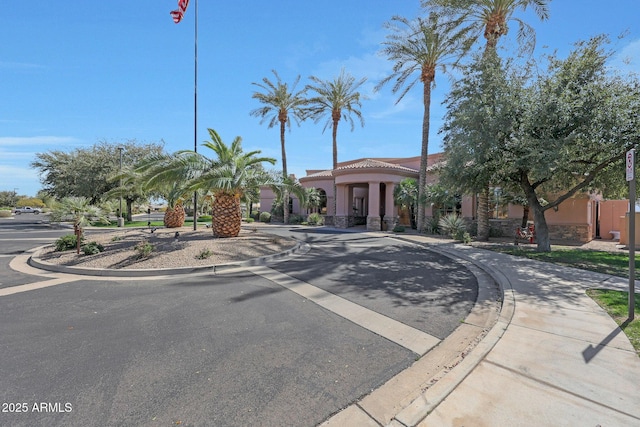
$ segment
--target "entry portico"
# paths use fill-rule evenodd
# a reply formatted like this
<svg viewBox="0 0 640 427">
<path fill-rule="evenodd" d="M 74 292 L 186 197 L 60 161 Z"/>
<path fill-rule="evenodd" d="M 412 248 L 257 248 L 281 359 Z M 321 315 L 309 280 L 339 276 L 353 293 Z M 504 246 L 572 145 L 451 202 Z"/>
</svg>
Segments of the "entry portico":
<svg viewBox="0 0 640 427">
<path fill-rule="evenodd" d="M 398 222 L 398 209 L 395 205 L 393 196 L 395 187 L 401 181 L 406 178 L 418 179 L 418 170 L 393 163 L 372 159 L 362 159 L 341 164 L 337 169 L 331 171 L 331 176 L 335 179 L 336 203 L 336 214 L 333 220 L 334 226 L 340 228 L 345 228 L 360 224 L 366 224 L 367 230 L 378 231 L 382 229 L 392 229 Z M 301 179 L 305 186 L 312 185 L 313 177 L 309 176 Z"/>
</svg>

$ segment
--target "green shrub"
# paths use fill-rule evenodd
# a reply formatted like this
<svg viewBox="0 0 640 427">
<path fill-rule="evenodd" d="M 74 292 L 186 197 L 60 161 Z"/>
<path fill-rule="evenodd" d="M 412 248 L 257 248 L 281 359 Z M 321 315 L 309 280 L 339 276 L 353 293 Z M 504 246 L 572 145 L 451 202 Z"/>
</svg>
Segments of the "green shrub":
<svg viewBox="0 0 640 427">
<path fill-rule="evenodd" d="M 440 220 L 438 216 L 433 216 L 435 217 L 429 217 L 426 219 L 425 228 L 425 232 L 428 234 L 440 234 L 440 229 L 439 220 Z"/>
<path fill-rule="evenodd" d="M 245 220 L 244 218 L 245 222 L 249 223 L 253 223 L 255 221 L 254 218 L 245 218 Z"/>
<path fill-rule="evenodd" d="M 139 259 L 148 257 L 154 249 L 152 244 L 144 240 L 140 242 L 134 248 L 137 253 L 137 258 Z"/>
<path fill-rule="evenodd" d="M 104 251 L 104 246 L 94 241 L 92 241 L 82 246 L 82 249 L 85 255 L 94 255 L 100 253 Z"/>
<path fill-rule="evenodd" d="M 324 225 L 324 217 L 318 213 L 313 213 L 308 216 L 307 221 L 308 225 L 314 225 L 319 226 Z"/>
<path fill-rule="evenodd" d="M 401 233 L 406 231 L 405 226 L 401 225 L 396 225 L 393 229 L 392 231 L 395 232 L 399 232 Z"/>
<path fill-rule="evenodd" d="M 289 224 L 299 224 L 303 222 L 304 221 L 304 217 L 300 216 L 302 215 L 293 214 L 289 216 Z"/>
<path fill-rule="evenodd" d="M 198 217 L 198 222 L 211 222 L 212 218 L 211 215 L 203 215 Z"/>
<path fill-rule="evenodd" d="M 455 214 L 450 214 L 441 218 L 439 222 L 439 226 L 443 233 L 449 235 L 452 239 L 462 241 L 465 233 L 467 233 L 465 220 L 459 216 Z"/>
<path fill-rule="evenodd" d="M 55 241 L 55 245 L 56 251 L 63 251 L 72 249 L 76 249 L 77 239 L 75 234 L 69 234 L 62 236 Z"/>
<path fill-rule="evenodd" d="M 213 255 L 213 251 L 212 251 L 209 249 L 202 249 L 198 255 L 196 255 L 196 259 L 201 259 L 199 260 L 207 259 Z"/>
<path fill-rule="evenodd" d="M 462 237 L 462 241 L 465 245 L 469 245 L 470 244 L 472 240 L 471 236 L 468 232 L 464 232 Z"/>
<path fill-rule="evenodd" d="M 259 218 L 261 223 L 262 222 L 267 223 L 271 222 L 271 213 L 267 212 L 261 212 Z"/>
</svg>

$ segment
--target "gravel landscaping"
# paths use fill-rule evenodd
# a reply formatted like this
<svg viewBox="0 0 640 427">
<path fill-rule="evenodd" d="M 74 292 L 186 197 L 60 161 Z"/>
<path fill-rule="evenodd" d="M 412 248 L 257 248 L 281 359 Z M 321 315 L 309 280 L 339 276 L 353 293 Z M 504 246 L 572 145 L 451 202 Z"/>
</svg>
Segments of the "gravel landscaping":
<svg viewBox="0 0 640 427">
<path fill-rule="evenodd" d="M 84 243 L 96 242 L 104 246 L 104 252 L 94 255 L 77 254 L 75 250 L 56 252 L 53 246 L 45 248 L 38 254 L 41 260 L 51 264 L 92 268 L 135 269 L 174 268 L 180 267 L 216 265 L 231 262 L 243 261 L 262 256 L 271 255 L 291 249 L 298 243 L 294 240 L 257 231 L 243 229 L 237 238 L 214 238 L 210 229 L 194 230 L 188 227 L 168 229 L 160 228 L 152 232 L 147 229 L 119 230 L 112 233 L 87 234 Z M 148 243 L 152 249 L 147 255 L 143 254 L 143 246 Z"/>
</svg>

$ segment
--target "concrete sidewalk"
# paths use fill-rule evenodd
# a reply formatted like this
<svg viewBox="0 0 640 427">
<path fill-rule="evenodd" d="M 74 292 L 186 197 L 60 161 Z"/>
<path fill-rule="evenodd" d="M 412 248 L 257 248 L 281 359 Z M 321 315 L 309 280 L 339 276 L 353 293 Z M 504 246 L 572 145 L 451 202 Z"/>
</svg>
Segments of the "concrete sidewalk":
<svg viewBox="0 0 640 427">
<path fill-rule="evenodd" d="M 437 251 L 469 261 L 489 273 L 503 290 L 503 305 L 498 322 L 464 360 L 433 385 L 424 391 L 389 422 L 388 426 L 492 426 L 623 426 L 640 425 L 640 360 L 626 336 L 617 325 L 585 292 L 588 288 L 605 288 L 628 290 L 628 283 L 626 279 L 530 260 L 461 245 L 445 244 L 423 236 L 407 235 L 401 239 L 428 245 Z M 384 425 L 387 421 L 369 419 L 366 424 L 362 418 L 356 421 L 361 425 Z"/>
</svg>

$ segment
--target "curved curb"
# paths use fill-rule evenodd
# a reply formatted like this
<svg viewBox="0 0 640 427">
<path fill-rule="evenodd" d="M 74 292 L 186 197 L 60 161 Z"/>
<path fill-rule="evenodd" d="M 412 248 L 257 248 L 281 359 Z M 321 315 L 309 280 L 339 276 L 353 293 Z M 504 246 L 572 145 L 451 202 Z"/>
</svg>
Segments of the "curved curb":
<svg viewBox="0 0 640 427">
<path fill-rule="evenodd" d="M 426 249 L 451 257 L 464 260 L 472 264 L 486 273 L 493 279 L 498 286 L 502 297 L 502 303 L 497 321 L 458 365 L 453 368 L 447 375 L 438 381 L 431 387 L 423 391 L 419 397 L 415 399 L 395 416 L 389 425 L 393 426 L 397 425 L 410 426 L 418 425 L 422 421 L 460 385 L 497 344 L 506 331 L 515 313 L 515 298 L 512 285 L 508 277 L 500 270 L 475 259 L 454 246 L 435 245 Z"/>
<path fill-rule="evenodd" d="M 280 261 L 289 256 L 296 254 L 304 254 L 310 250 L 310 246 L 304 242 L 298 242 L 294 247 L 288 250 L 274 254 L 250 259 L 245 261 L 233 262 L 207 266 L 146 269 L 119 269 L 121 270 L 81 267 L 71 267 L 62 265 L 52 264 L 42 260 L 39 256 L 40 252 L 49 245 L 36 248 L 35 252 L 30 256 L 27 262 L 32 267 L 48 271 L 77 275 L 115 277 L 144 277 L 193 274 L 202 273 L 221 273 L 228 270 L 268 264 L 266 263 Z"/>
<path fill-rule="evenodd" d="M 494 282 L 495 291 L 489 295 L 485 293 L 482 300 L 480 293 L 476 302 L 463 323 L 479 329 L 479 333 L 466 335 L 462 325 L 410 367 L 395 376 L 382 386 L 328 418 L 320 426 L 325 427 L 349 425 L 356 419 L 363 425 L 384 425 L 394 427 L 416 426 L 426 418 L 439 404 L 443 402 L 488 354 L 498 342 L 506 330 L 514 314 L 515 300 L 510 280 L 500 271 L 464 253 L 462 247 L 447 243 L 433 244 L 423 241 L 393 235 L 395 239 L 420 246 L 426 250 L 436 253 L 451 259 L 470 271 L 479 280 L 479 285 L 489 279 Z M 438 364 L 441 368 L 426 378 L 417 392 L 412 392 L 404 385 L 394 388 L 392 384 L 389 391 L 381 391 L 391 383 L 401 384 L 405 381 L 400 377 L 414 368 L 434 350 L 459 347 L 459 342 L 465 343 L 458 355 L 450 359 L 438 359 Z M 394 403 L 390 403 L 396 408 L 376 409 L 389 401 L 389 395 Z M 398 400 L 398 393 L 406 393 L 405 397 Z M 445 350 L 439 357 L 452 351 Z M 421 375 L 414 370 L 412 375 Z M 492 316 L 490 310 L 497 310 Z"/>
</svg>

